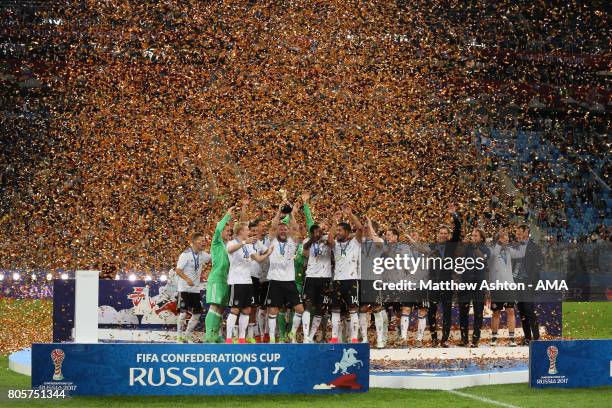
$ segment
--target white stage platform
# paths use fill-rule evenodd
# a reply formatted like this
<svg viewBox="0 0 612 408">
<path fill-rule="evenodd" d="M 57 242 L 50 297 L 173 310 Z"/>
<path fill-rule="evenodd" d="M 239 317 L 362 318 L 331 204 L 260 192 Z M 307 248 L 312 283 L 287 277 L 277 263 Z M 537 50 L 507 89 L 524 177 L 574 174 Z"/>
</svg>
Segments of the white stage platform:
<svg viewBox="0 0 612 408">
<path fill-rule="evenodd" d="M 176 331 L 172 330 L 156 329 L 128 329 L 106 328 L 98 328 L 98 337 L 99 341 L 108 342 L 167 342 L 172 343 L 176 342 Z M 488 330 L 482 332 L 481 341 L 482 346 L 486 346 L 490 338 L 490 331 Z M 505 341 L 508 337 L 507 329 L 500 329 L 499 336 L 500 341 Z M 460 338 L 459 330 L 452 330 L 450 340 L 458 341 Z M 523 338 L 522 329 L 517 328 L 516 333 L 516 338 Z M 414 342 L 414 334 L 409 332 L 409 341 Z M 541 337 L 546 335 L 545 328 L 541 328 Z M 204 336 L 200 332 L 199 336 Z"/>
<path fill-rule="evenodd" d="M 517 369 L 505 371 L 491 371 L 456 373 L 449 371 L 430 372 L 424 371 L 420 372 L 400 371 L 387 373 L 383 372 L 370 371 L 370 388 L 418 389 L 451 390 L 483 385 L 509 384 L 516 383 L 528 383 L 528 369 Z"/>
<path fill-rule="evenodd" d="M 370 350 L 370 387 L 379 388 L 432 389 L 449 390 L 481 385 L 524 383 L 528 381 L 528 372 L 527 363 L 529 356 L 529 347 L 494 347 L 482 346 L 478 348 L 451 347 L 447 348 L 391 349 Z"/>
<path fill-rule="evenodd" d="M 417 360 L 447 360 L 470 359 L 486 358 L 497 359 L 528 359 L 529 355 L 529 347 L 499 347 L 481 346 L 477 348 L 454 347 L 444 348 L 425 348 L 399 349 L 370 349 L 370 360 L 398 361 Z"/>
</svg>

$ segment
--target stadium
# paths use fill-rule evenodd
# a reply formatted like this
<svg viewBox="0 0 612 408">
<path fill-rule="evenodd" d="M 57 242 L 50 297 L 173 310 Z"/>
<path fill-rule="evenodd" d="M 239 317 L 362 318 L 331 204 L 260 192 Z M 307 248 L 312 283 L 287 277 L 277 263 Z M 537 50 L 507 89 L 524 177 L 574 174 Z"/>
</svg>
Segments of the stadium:
<svg viewBox="0 0 612 408">
<path fill-rule="evenodd" d="M 326 406 L 358 406 L 598 407 L 610 405 L 612 378 L 612 307 L 610 158 L 611 60 L 608 8 L 605 1 L 383 1 L 9 0 L 0 2 L 0 395 L 1 406 Z"/>
</svg>

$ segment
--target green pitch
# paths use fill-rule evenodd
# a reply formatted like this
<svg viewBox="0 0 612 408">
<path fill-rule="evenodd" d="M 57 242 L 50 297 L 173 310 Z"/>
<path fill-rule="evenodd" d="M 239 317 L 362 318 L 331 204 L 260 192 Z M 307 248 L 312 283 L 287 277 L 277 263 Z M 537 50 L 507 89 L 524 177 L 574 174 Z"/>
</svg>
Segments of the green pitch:
<svg viewBox="0 0 612 408">
<path fill-rule="evenodd" d="M 531 389 L 525 384 L 498 385 L 467 388 L 456 391 L 432 391 L 372 389 L 366 394 L 323 396 L 295 396 L 203 397 L 116 397 L 112 398 L 82 397 L 63 400 L 7 400 L 7 389 L 29 389 L 31 379 L 8 370 L 8 358 L 0 355 L 0 406 L 5 407 L 21 406 L 36 407 L 136 407 L 210 407 L 245 406 L 251 408 L 272 408 L 289 406 L 293 408 L 340 407 L 363 408 L 394 407 L 451 407 L 455 408 L 468 407 L 484 408 L 489 407 L 536 407 L 549 406 L 557 408 L 581 408 L 610 406 L 612 387 L 590 389 L 557 389 L 541 390 Z M 612 303 L 568 303 L 563 306 L 565 336 L 572 338 L 612 338 Z"/>
<path fill-rule="evenodd" d="M 612 339 L 612 302 L 601 302 L 579 303 L 570 302 L 563 304 L 563 338 L 588 339 Z"/>
</svg>

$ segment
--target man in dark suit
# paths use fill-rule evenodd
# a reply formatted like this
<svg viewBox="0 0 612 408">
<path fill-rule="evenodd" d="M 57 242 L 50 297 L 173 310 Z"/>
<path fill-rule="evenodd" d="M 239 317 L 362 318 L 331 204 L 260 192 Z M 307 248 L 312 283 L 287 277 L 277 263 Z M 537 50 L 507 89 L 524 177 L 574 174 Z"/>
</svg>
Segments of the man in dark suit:
<svg viewBox="0 0 612 408">
<path fill-rule="evenodd" d="M 448 340 L 451 328 L 452 306 L 452 299 L 453 293 L 450 289 L 445 291 L 434 291 L 429 294 L 430 304 L 428 312 L 428 320 L 432 341 L 432 346 L 436 348 L 438 344 L 437 329 L 437 314 L 438 306 L 442 306 L 441 316 L 442 318 L 442 337 L 440 347 L 448 347 Z M 432 251 L 431 257 L 450 258 L 454 257 L 459 242 L 461 238 L 461 222 L 454 204 L 449 204 L 448 211 L 452 217 L 454 226 L 451 234 L 450 227 L 443 225 L 439 227 L 437 237 L 437 243 L 430 246 Z M 453 270 L 441 269 L 432 269 L 430 272 L 430 279 L 434 282 L 452 281 L 453 277 Z"/>
<path fill-rule="evenodd" d="M 485 297 L 484 291 L 478 289 L 470 290 L 457 291 L 457 301 L 459 310 L 461 338 L 460 347 L 478 347 L 482 328 Z M 474 228 L 470 236 L 470 243 L 466 244 L 458 251 L 467 259 L 473 259 L 474 263 L 479 257 L 484 265 L 481 269 L 476 263 L 470 266 L 466 266 L 465 270 L 461 275 L 461 282 L 466 283 L 480 285 L 483 280 L 489 281 L 488 262 L 490 255 L 489 249 L 486 245 L 486 236 L 484 230 L 478 228 Z M 474 313 L 472 343 L 470 344 L 468 340 L 469 334 L 469 316 L 470 304 L 472 305 Z"/>
<path fill-rule="evenodd" d="M 522 301 L 518 302 L 517 305 L 520 315 L 521 322 L 524 333 L 524 339 L 522 345 L 528 345 L 531 340 L 538 340 L 540 336 L 538 319 L 536 311 L 536 303 L 532 301 L 535 293 L 533 290 L 537 285 L 543 265 L 543 255 L 540 248 L 530 237 L 530 227 L 524 224 L 517 227 L 515 233 L 522 246 L 526 244 L 525 255 L 519 262 L 516 279 L 516 282 L 524 283 L 528 289 L 520 295 Z M 531 290 L 528 285 L 532 285 Z"/>
</svg>

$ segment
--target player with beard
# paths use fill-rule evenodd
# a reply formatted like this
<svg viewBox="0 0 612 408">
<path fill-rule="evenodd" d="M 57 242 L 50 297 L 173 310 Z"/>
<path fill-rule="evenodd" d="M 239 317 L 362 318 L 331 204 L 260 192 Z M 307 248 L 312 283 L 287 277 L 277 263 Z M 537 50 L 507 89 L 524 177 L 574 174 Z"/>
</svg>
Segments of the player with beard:
<svg viewBox="0 0 612 408">
<path fill-rule="evenodd" d="M 301 322 L 304 309 L 295 281 L 294 259 L 297 252 L 297 242 L 299 242 L 299 229 L 295 220 L 295 213 L 298 207 L 294 205 L 290 220 L 290 226 L 280 222 L 281 212 L 284 204 L 280 206 L 271 224 L 269 235 L 271 239 L 269 251 L 262 255 L 252 253 L 251 257 L 257 261 L 262 262 L 268 259 L 270 264 L 268 273 L 269 285 L 265 303 L 267 308 L 270 343 L 276 343 L 275 332 L 277 315 L 280 308 L 286 307 L 293 308 L 294 312 L 292 329 L 289 335 L 289 340 L 295 343 L 295 334 Z"/>
<path fill-rule="evenodd" d="M 229 270 L 229 260 L 225 243 L 231 239 L 232 233 L 229 223 L 233 215 L 234 207 L 231 207 L 217 225 L 212 239 L 211 246 L 212 269 L 208 276 L 206 296 L 206 301 L 209 305 L 209 309 L 205 321 L 206 333 L 205 342 L 210 343 L 218 343 L 224 341 L 219 334 L 221 326 L 223 313 L 225 308 L 228 304 L 229 298 L 229 288 L 227 282 L 227 278 Z"/>
<path fill-rule="evenodd" d="M 294 259 L 295 279 L 296 285 L 299 293 L 303 295 L 303 291 L 305 276 L 305 266 L 306 258 L 303 252 L 303 242 L 298 242 L 298 245 L 296 255 Z M 302 224 L 298 224 L 300 236 L 306 236 L 310 227 L 314 224 L 314 222 L 308 201 L 309 201 L 311 195 L 307 192 L 303 192 L 301 196 L 304 214 L 306 219 L 306 227 Z M 284 310 L 280 309 L 277 321 L 277 326 L 278 328 L 280 341 L 283 342 L 286 340 L 287 330 L 287 321 L 292 319 L 293 315 L 292 311 L 286 314 Z M 283 223 L 288 224 L 290 220 L 290 215 L 287 215 L 282 221 Z M 297 212 L 293 215 L 297 217 Z"/>
<path fill-rule="evenodd" d="M 354 215 L 349 207 L 345 205 L 343 212 L 355 226 L 355 236 L 351 238 L 352 229 L 350 223 L 340 222 L 336 224 L 336 237 L 334 248 L 335 271 L 333 280 L 334 288 L 332 303 L 332 334 L 331 343 L 338 343 L 342 308 L 348 310 L 350 318 L 350 336 L 353 343 L 358 342 L 359 322 L 358 314 L 359 306 L 359 284 L 361 277 L 361 273 L 359 264 L 363 234 L 363 226 L 358 217 Z"/>
<path fill-rule="evenodd" d="M 382 293 L 377 294 L 377 300 L 371 304 L 361 303 L 359 317 L 360 330 L 362 335 L 362 342 L 367 343 L 368 339 L 367 331 L 369 323 L 368 320 L 368 315 L 370 308 L 374 317 L 377 337 L 377 348 L 385 348 L 385 311 L 383 311 L 383 303 Z M 364 232 L 364 236 L 362 241 L 360 259 L 360 265 L 374 265 L 374 259 L 383 256 L 384 246 L 384 240 L 377 235 L 378 224 L 366 216 L 366 220 Z M 366 277 L 361 276 L 364 291 L 372 287 L 372 281 L 365 282 Z"/>
<path fill-rule="evenodd" d="M 175 271 L 178 277 L 179 303 L 179 308 L 180 312 L 177 323 L 177 336 L 178 340 L 183 342 L 191 340 L 191 334 L 198 323 L 203 310 L 200 291 L 200 285 L 202 266 L 211 260 L 209 254 L 203 251 L 204 245 L 204 235 L 200 233 L 194 233 L 191 238 L 191 246 L 180 255 L 177 264 Z M 191 317 L 184 333 L 182 328 L 186 321 L 188 312 L 191 312 Z"/>
<path fill-rule="evenodd" d="M 309 237 L 303 245 L 303 253 L 306 259 L 307 264 L 305 274 L 304 290 L 305 310 L 302 318 L 302 322 L 304 335 L 304 343 L 312 343 L 321 321 L 327 305 L 327 296 L 332 275 L 332 250 L 335 243 L 335 234 L 333 230 L 330 234 L 324 235 L 325 231 L 318 224 L 314 224 L 309 227 Z M 312 322 L 312 326 L 310 326 L 311 309 L 313 309 L 315 314 Z M 335 221 L 340 221 L 338 217 Z"/>
</svg>

